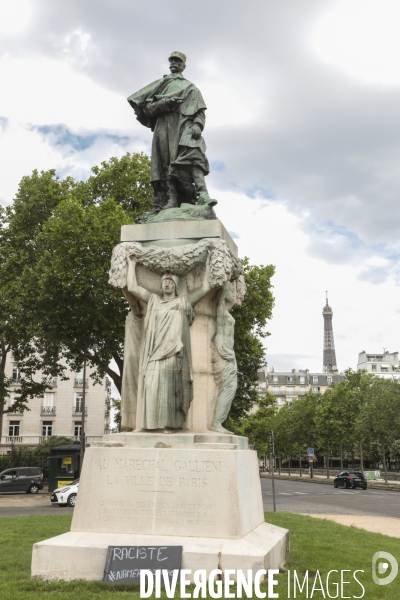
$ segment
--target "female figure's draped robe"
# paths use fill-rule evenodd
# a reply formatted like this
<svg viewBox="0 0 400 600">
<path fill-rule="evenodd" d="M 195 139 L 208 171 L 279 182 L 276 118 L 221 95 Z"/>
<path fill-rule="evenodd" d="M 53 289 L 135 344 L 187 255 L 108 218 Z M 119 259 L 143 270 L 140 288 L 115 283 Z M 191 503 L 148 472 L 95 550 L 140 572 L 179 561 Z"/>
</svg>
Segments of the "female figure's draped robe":
<svg viewBox="0 0 400 600">
<path fill-rule="evenodd" d="M 181 428 L 186 418 L 190 403 L 193 397 L 193 382 L 189 326 L 193 323 L 194 317 L 193 308 L 187 296 L 177 297 L 167 300 L 162 299 L 157 294 L 152 294 L 149 299 L 144 326 L 144 345 L 142 361 L 142 369 L 143 383 L 142 387 L 143 407 L 142 428 L 146 429 L 175 428 Z"/>
</svg>

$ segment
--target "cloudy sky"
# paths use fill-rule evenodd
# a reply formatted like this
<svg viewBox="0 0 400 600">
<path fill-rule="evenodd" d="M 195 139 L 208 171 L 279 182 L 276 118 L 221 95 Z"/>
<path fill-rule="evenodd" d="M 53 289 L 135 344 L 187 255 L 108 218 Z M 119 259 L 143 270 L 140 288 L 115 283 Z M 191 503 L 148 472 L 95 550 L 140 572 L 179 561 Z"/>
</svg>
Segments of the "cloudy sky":
<svg viewBox="0 0 400 600">
<path fill-rule="evenodd" d="M 168 72 L 168 55 L 174 49 L 188 55 L 185 76 L 200 88 L 208 106 L 205 136 L 211 168 L 208 183 L 212 196 L 218 198 L 217 215 L 236 239 L 241 256 L 248 256 L 253 264 L 276 264 L 274 283 L 276 306 L 266 342 L 268 364 L 278 370 L 297 368 L 322 369 L 323 309 L 327 289 L 332 309 L 338 368 L 356 367 L 358 352 L 400 351 L 400 269 L 399 260 L 400 164 L 400 1 L 394 0 L 153 0 L 0 0 L 0 203 L 11 203 L 20 179 L 34 169 L 56 168 L 59 174 L 85 179 L 100 161 L 129 152 L 150 151 L 151 132 L 139 124 L 125 97 Z"/>
</svg>

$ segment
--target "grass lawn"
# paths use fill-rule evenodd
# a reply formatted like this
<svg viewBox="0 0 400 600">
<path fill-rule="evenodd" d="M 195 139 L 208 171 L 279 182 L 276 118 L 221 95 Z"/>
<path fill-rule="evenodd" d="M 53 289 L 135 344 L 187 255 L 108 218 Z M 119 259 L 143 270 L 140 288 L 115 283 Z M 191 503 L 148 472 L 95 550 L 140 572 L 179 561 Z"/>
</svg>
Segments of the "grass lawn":
<svg viewBox="0 0 400 600">
<path fill-rule="evenodd" d="M 336 569 L 339 573 L 332 573 L 329 592 L 333 598 L 336 594 L 335 582 L 340 580 L 340 570 L 351 570 L 344 574 L 344 580 L 353 582 L 344 586 L 344 597 L 361 597 L 362 589 L 352 577 L 353 571 L 361 570 L 365 571 L 357 575 L 365 589 L 364 599 L 379 600 L 383 599 L 400 600 L 400 573 L 394 582 L 386 586 L 379 586 L 373 583 L 371 573 L 372 555 L 379 550 L 391 553 L 400 562 L 400 540 L 343 526 L 330 522 L 290 513 L 272 513 L 266 513 L 266 521 L 288 528 L 291 534 L 291 549 L 287 565 L 291 573 L 292 586 L 291 598 L 293 598 L 293 570 L 296 570 L 302 583 L 305 571 L 309 571 L 309 597 L 324 598 L 322 591 L 317 591 L 318 583 L 312 597 L 311 593 L 316 571 L 320 572 L 326 597 L 326 576 L 329 571 Z M 116 600 L 135 596 L 139 599 L 139 588 L 131 586 L 111 586 L 95 582 L 45 582 L 30 578 L 30 568 L 32 543 L 69 531 L 71 515 L 55 515 L 51 516 L 0 518 L 0 600 L 35 600 L 55 598 L 76 600 L 112 598 Z M 278 575 L 279 584 L 275 589 L 279 594 L 279 598 L 288 599 L 287 586 L 288 572 Z M 306 598 L 307 594 L 297 591 L 296 598 Z M 261 588 L 267 591 L 264 583 Z"/>
</svg>

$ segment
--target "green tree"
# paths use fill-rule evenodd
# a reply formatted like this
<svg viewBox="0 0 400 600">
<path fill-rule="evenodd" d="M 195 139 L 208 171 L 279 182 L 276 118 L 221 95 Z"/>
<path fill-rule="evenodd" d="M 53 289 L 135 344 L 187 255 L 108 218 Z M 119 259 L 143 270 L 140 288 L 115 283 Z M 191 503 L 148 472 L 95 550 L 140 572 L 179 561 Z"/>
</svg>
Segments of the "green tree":
<svg viewBox="0 0 400 600">
<path fill-rule="evenodd" d="M 111 398 L 111 404 L 112 408 L 114 411 L 114 424 L 116 425 L 117 431 L 120 431 L 122 414 L 121 416 L 121 399 L 115 398 Z"/>
<path fill-rule="evenodd" d="M 97 370 L 98 377 L 108 371 L 119 388 L 120 374 L 108 368 L 112 357 L 122 369 L 121 356 L 124 322 L 127 306 L 121 295 L 107 284 L 107 275 L 112 248 L 119 242 L 120 226 L 151 206 L 151 187 L 149 181 L 149 158 L 142 154 L 127 155 L 119 159 L 113 158 L 92 170 L 93 174 L 87 182 L 75 182 L 70 176 L 61 181 L 54 170 L 40 173 L 36 171 L 21 180 L 14 202 L 0 213 L 0 432 L 4 412 L 28 409 L 28 399 L 42 394 L 48 387 L 47 376 L 62 376 L 64 368 L 59 358 L 65 357 L 77 368 L 83 359 L 74 360 L 70 351 L 78 348 L 82 354 L 86 346 L 92 341 L 100 342 L 99 352 L 90 353 L 90 361 Z M 19 366 L 21 387 L 13 407 L 5 408 L 11 389 L 11 381 L 5 375 L 6 359 L 12 354 Z"/>
<path fill-rule="evenodd" d="M 123 208 L 129 217 L 131 222 L 145 212 L 151 210 L 152 190 L 150 183 L 150 160 L 148 156 L 142 153 L 132 155 L 128 153 L 120 159 L 113 157 L 92 168 L 92 175 L 83 186 L 83 192 L 88 194 L 90 201 L 101 202 L 109 198 L 113 198 L 117 204 Z"/>
<path fill-rule="evenodd" d="M 271 265 L 251 266 L 246 257 L 244 261 L 244 275 L 247 288 L 246 295 L 241 306 L 234 309 L 231 313 L 235 319 L 235 352 L 238 369 L 238 387 L 227 423 L 228 429 L 235 427 L 234 423 L 238 421 L 248 413 L 253 405 L 258 403 L 258 393 L 256 388 L 258 380 L 258 373 L 264 362 L 265 353 L 262 341 L 269 334 L 265 329 L 267 322 L 271 317 L 274 304 L 271 279 L 276 269 Z"/>
<path fill-rule="evenodd" d="M 303 457 L 306 453 L 306 448 L 315 444 L 315 439 L 317 428 L 315 420 L 317 405 L 319 401 L 319 396 L 311 392 L 299 398 L 288 406 L 288 410 L 290 430 L 290 439 L 296 444 L 299 461 L 300 471 L 300 475 L 302 475 L 302 468 L 301 464 Z"/>
<path fill-rule="evenodd" d="M 59 203 L 68 196 L 73 186 L 73 179 L 67 178 L 61 181 L 52 170 L 44 173 L 33 172 L 31 176 L 22 178 L 16 196 L 12 205 L 0 209 L 0 397 L 0 431 L 2 430 L 3 414 L 18 411 L 29 410 L 27 404 L 29 399 L 41 395 L 47 386 L 45 382 L 48 375 L 54 375 L 54 369 L 45 366 L 36 352 L 32 334 L 32 321 L 36 318 L 27 307 L 24 299 L 27 295 L 25 275 L 35 263 L 39 254 L 36 242 L 37 237 Z M 12 390 L 12 379 L 5 376 L 6 362 L 11 355 L 19 365 L 20 389 L 12 406 L 6 404 Z M 50 343 L 47 349 L 48 357 L 54 350 Z M 34 296 L 36 290 L 30 290 L 30 297 Z"/>
<path fill-rule="evenodd" d="M 269 451 L 269 433 L 273 426 L 274 418 L 277 410 L 276 399 L 273 395 L 267 393 L 259 402 L 259 406 L 257 411 L 243 418 L 237 430 L 239 434 L 249 438 L 249 440 L 254 446 L 258 456 L 265 456 Z"/>
<path fill-rule="evenodd" d="M 388 479 L 387 468 L 387 453 L 390 445 L 400 438 L 400 382 L 394 379 L 385 379 L 374 377 L 366 394 L 366 400 L 361 409 L 359 420 L 362 425 L 362 430 L 370 435 L 375 441 L 379 449 L 384 469 L 384 473 L 386 484 Z"/>
</svg>

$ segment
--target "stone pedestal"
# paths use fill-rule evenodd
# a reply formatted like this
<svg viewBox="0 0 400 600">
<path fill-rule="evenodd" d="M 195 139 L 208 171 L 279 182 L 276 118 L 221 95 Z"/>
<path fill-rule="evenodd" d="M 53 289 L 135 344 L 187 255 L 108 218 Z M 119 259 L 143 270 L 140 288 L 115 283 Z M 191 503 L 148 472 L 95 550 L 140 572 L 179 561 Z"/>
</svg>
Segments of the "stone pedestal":
<svg viewBox="0 0 400 600">
<path fill-rule="evenodd" d="M 214 568 L 254 570 L 283 567 L 288 547 L 288 531 L 265 523 L 256 453 L 247 447 L 247 439 L 232 435 L 183 433 L 175 434 L 124 433 L 106 437 L 104 442 L 87 449 L 78 496 L 70 532 L 34 545 L 32 563 L 32 575 L 50 579 L 102 579 L 108 545 L 183 545 L 183 568 L 194 570 L 201 568 L 209 572 Z"/>
<path fill-rule="evenodd" d="M 132 416 L 128 429 L 136 430 L 104 437 L 104 441 L 87 449 L 70 533 L 33 545 L 32 574 L 48 579 L 102 579 L 108 545 L 183 546 L 183 569 L 205 569 L 209 572 L 215 568 L 253 570 L 284 567 L 289 540 L 287 530 L 264 523 L 263 505 L 256 452 L 249 449 L 246 438 L 210 431 L 214 417 L 217 392 L 213 369 L 213 355 L 217 330 L 217 309 L 222 287 L 229 281 L 234 281 L 236 300 L 240 295 L 240 264 L 237 259 L 237 247 L 221 223 L 215 220 L 158 223 L 122 227 L 122 242 L 114 251 L 111 284 L 134 293 L 140 286 L 152 294 L 161 294 L 161 274 L 172 271 L 177 277 L 177 295 L 181 296 L 205 289 L 201 300 L 194 303 L 194 321 L 190 327 L 191 369 L 193 396 L 182 430 L 178 433 L 140 431 L 143 421 L 143 361 L 138 358 L 143 349 L 143 313 L 139 305 L 131 304 L 132 322 L 127 329 L 125 361 L 132 372 L 127 383 L 123 381 L 123 413 Z M 131 255 L 135 260 L 135 285 L 129 289 L 126 275 Z M 209 286 L 202 288 L 206 272 Z"/>
</svg>

